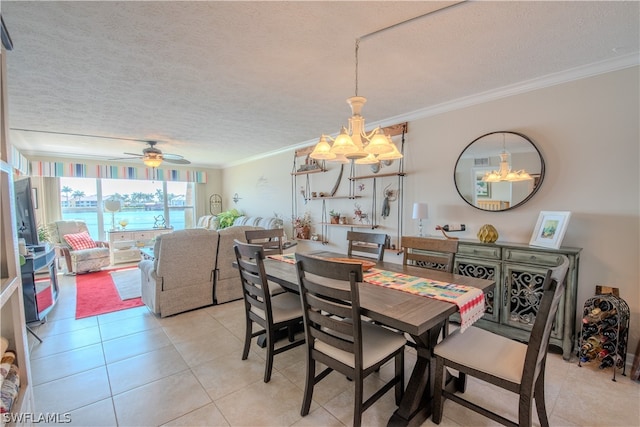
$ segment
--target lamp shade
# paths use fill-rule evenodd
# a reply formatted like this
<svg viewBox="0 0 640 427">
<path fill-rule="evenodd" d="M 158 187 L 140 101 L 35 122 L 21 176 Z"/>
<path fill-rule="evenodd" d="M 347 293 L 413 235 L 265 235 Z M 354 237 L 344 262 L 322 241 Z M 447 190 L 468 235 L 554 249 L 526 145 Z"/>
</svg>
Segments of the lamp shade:
<svg viewBox="0 0 640 427">
<path fill-rule="evenodd" d="M 413 213 L 412 218 L 415 219 L 427 219 L 428 217 L 428 207 L 427 203 L 421 202 L 416 202 L 413 206 Z"/>
<path fill-rule="evenodd" d="M 104 201 L 104 207 L 105 211 L 110 212 L 116 212 L 120 211 L 121 207 L 121 201 L 117 199 L 112 199 Z"/>
</svg>

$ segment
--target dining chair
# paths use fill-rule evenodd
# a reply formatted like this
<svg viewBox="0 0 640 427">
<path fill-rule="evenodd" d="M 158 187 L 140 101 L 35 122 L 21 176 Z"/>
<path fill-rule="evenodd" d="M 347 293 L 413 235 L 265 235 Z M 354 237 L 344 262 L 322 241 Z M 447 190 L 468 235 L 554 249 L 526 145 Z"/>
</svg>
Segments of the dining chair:
<svg viewBox="0 0 640 427">
<path fill-rule="evenodd" d="M 450 273 L 453 272 L 453 263 L 454 257 L 458 249 L 458 240 L 409 236 L 403 236 L 401 240 L 401 245 L 403 248 L 403 265 L 413 265 L 429 269 L 445 271 Z"/>
<path fill-rule="evenodd" d="M 565 278 L 569 265 L 569 259 L 563 255 L 563 261 L 559 266 L 549 270 L 544 280 L 541 292 L 530 295 L 539 302 L 536 318 L 527 344 L 515 341 L 500 335 L 472 326 L 463 333 L 456 331 L 433 348 L 436 360 L 435 377 L 435 390 L 433 402 L 433 422 L 439 424 L 442 419 L 444 400 L 448 398 L 499 423 L 509 426 L 532 426 L 532 405 L 534 398 L 541 427 L 549 425 L 545 406 L 544 381 L 547 350 L 550 336 L 558 306 L 565 287 Z M 467 374 L 486 382 L 510 391 L 519 395 L 518 422 L 513 421 L 476 403 L 472 402 L 445 388 L 447 367 L 459 371 L 458 390 L 464 392 Z"/>
<path fill-rule="evenodd" d="M 294 340 L 295 326 L 302 324 L 302 308 L 299 296 L 293 293 L 287 292 L 272 296 L 269 291 L 264 266 L 264 250 L 262 246 L 244 243 L 236 240 L 234 246 L 242 286 L 245 309 L 246 327 L 242 360 L 246 360 L 248 356 L 251 342 L 254 337 L 266 335 L 266 357 L 264 379 L 265 383 L 270 381 L 274 356 L 303 344 L 305 339 Z M 275 349 L 276 333 L 286 328 L 288 333 L 289 343 Z M 253 332 L 253 323 L 263 328 Z"/>
<path fill-rule="evenodd" d="M 361 425 L 362 413 L 394 386 L 396 405 L 402 400 L 404 380 L 404 349 L 405 339 L 402 334 L 362 320 L 358 287 L 363 278 L 362 266 L 358 264 L 336 262 L 296 253 L 296 264 L 302 305 L 307 348 L 307 368 L 304 397 L 301 412 L 302 417 L 308 414 L 312 400 L 314 386 L 334 370 L 353 380 L 355 388 L 353 425 L 357 427 Z M 366 400 L 364 400 L 363 380 L 393 358 L 396 367 L 394 376 Z M 316 376 L 316 362 L 321 363 L 327 367 Z"/>
<path fill-rule="evenodd" d="M 245 231 L 245 238 L 247 243 L 263 245 L 263 252 L 265 256 L 272 255 L 279 255 L 283 254 L 284 229 L 280 228 L 274 229 L 254 229 Z M 268 284 L 271 294 L 274 295 L 285 292 L 285 289 L 276 283 L 268 280 Z"/>
<path fill-rule="evenodd" d="M 273 229 L 267 229 L 245 230 L 245 237 L 248 243 L 255 244 L 259 244 L 263 246 L 265 255 L 282 254 L 283 252 L 284 229 L 280 228 Z"/>
<path fill-rule="evenodd" d="M 356 256 L 362 258 L 370 258 L 379 261 L 383 261 L 384 255 L 384 250 L 387 239 L 387 235 L 383 233 L 372 233 L 352 231 L 347 232 L 348 247 L 347 256 L 350 257 Z"/>
</svg>

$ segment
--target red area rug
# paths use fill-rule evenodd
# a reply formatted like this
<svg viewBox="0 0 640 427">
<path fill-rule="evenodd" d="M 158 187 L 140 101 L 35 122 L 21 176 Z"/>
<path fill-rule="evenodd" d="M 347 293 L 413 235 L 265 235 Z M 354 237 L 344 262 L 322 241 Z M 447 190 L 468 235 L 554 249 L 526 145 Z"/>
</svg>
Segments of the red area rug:
<svg viewBox="0 0 640 427">
<path fill-rule="evenodd" d="M 88 317 L 122 310 L 141 306 L 144 305 L 140 297 L 122 301 L 113 282 L 110 271 L 104 270 L 104 271 L 89 273 L 76 276 L 77 299 L 76 302 L 76 319 Z"/>
</svg>

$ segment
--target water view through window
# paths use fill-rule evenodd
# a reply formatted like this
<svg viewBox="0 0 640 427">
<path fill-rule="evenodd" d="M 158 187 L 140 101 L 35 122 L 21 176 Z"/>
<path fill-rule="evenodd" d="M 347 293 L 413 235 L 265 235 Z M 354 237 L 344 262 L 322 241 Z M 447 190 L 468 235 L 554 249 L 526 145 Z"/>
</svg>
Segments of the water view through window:
<svg viewBox="0 0 640 427">
<path fill-rule="evenodd" d="M 162 182 L 138 180 L 112 179 L 60 178 L 62 217 L 66 220 L 81 220 L 86 222 L 91 236 L 97 240 L 106 239 L 106 232 L 115 229 L 146 229 L 171 226 L 176 230 L 194 227 L 194 216 L 193 183 L 181 182 Z M 116 212 L 103 211 L 103 202 L 107 200 L 119 200 L 121 204 L 120 210 Z"/>
</svg>

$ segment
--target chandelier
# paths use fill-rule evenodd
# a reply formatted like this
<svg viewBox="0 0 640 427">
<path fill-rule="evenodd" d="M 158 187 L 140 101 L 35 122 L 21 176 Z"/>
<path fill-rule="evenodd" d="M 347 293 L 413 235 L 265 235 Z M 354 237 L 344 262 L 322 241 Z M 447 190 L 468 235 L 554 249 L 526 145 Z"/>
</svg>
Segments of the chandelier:
<svg viewBox="0 0 640 427">
<path fill-rule="evenodd" d="M 524 181 L 534 179 L 524 169 L 517 171 L 512 171 L 509 164 L 509 154 L 506 150 L 505 135 L 503 132 L 503 151 L 499 154 L 500 158 L 500 165 L 499 170 L 493 170 L 486 173 L 482 178 L 482 182 L 513 182 Z"/>
<path fill-rule="evenodd" d="M 368 134 L 364 129 L 365 119 L 361 114 L 362 108 L 367 99 L 358 95 L 358 52 L 360 39 L 356 39 L 355 46 L 355 96 L 348 98 L 347 103 L 351 106 L 352 115 L 348 120 L 349 124 L 348 128 L 343 126 L 339 134 L 334 138 L 323 134 L 310 155 L 311 158 L 319 160 L 337 161 L 352 160 L 359 164 L 374 164 L 383 160 L 387 162 L 403 157 L 389 136 L 384 134 L 381 128 L 377 127 Z"/>
</svg>

